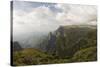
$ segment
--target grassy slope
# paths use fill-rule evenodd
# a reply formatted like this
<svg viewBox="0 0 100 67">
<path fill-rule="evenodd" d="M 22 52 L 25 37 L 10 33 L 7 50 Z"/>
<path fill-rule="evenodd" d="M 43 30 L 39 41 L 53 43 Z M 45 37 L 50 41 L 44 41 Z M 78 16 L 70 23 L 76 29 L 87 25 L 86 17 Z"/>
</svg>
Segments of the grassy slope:
<svg viewBox="0 0 100 67">
<path fill-rule="evenodd" d="M 88 61 L 86 62 L 91 61 L 96 61 L 97 59 L 97 48 L 95 47 L 88 47 L 90 48 L 86 48 L 76 52 L 73 57 L 72 60 L 76 62 L 81 62 Z"/>
<path fill-rule="evenodd" d="M 61 59 L 56 56 L 48 55 L 48 54 L 37 49 L 31 48 L 26 49 L 28 48 L 25 49 L 21 51 L 18 51 L 14 52 L 13 59 L 14 64 L 12 65 L 32 65 L 43 64 L 47 64 L 60 63 L 68 62 L 68 59 Z"/>
<path fill-rule="evenodd" d="M 82 36 L 80 35 L 81 33 L 83 36 L 83 32 L 77 33 L 76 32 L 77 31 L 71 31 L 72 30 L 74 29 L 72 28 L 76 28 L 76 26 L 74 27 L 65 27 L 64 26 L 65 30 L 64 29 L 65 33 L 69 35 L 68 37 L 69 39 L 70 40 L 66 41 L 67 36 L 66 38 L 65 36 L 65 40 L 63 37 L 59 37 L 58 35 L 56 43 L 57 47 L 57 50 L 59 54 L 60 55 L 51 55 L 45 52 L 43 52 L 40 50 L 32 48 L 26 48 L 20 51 L 18 51 L 14 52 L 13 59 L 14 64 L 12 65 L 31 65 L 44 64 L 48 64 L 59 63 L 63 63 L 76 62 L 83 61 L 81 62 L 86 61 L 96 61 L 97 59 L 96 52 L 97 54 L 96 48 L 97 44 L 96 43 L 96 34 L 97 36 L 96 32 L 97 32 L 95 28 L 87 30 L 89 31 L 87 32 L 88 31 L 84 31 L 88 33 L 87 34 L 85 38 L 84 36 L 83 39 L 79 40 L 80 41 L 75 44 L 76 45 L 72 44 L 74 45 L 71 44 L 74 43 L 74 39 L 76 41 L 78 37 Z M 69 32 L 67 32 L 66 33 L 66 29 L 68 29 L 67 31 L 70 29 L 70 30 L 70 35 Z M 76 30 L 80 30 L 78 27 Z M 67 55 L 68 55 L 70 58 L 67 57 Z M 77 34 L 79 35 L 81 36 L 77 36 Z M 71 41 L 73 40 L 73 42 L 70 42 Z M 70 45 L 67 44 L 69 43 Z M 76 33 L 72 33 L 74 32 Z M 66 56 L 66 52 L 67 54 Z M 65 56 L 64 54 L 65 53 Z"/>
</svg>

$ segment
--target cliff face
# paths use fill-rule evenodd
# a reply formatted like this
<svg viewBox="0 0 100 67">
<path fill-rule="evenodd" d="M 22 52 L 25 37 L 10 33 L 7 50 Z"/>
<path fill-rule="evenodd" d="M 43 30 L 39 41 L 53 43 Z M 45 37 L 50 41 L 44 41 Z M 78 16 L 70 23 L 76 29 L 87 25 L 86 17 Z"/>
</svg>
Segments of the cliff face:
<svg viewBox="0 0 100 67">
<path fill-rule="evenodd" d="M 48 36 L 43 39 L 42 39 L 41 43 L 36 47 L 38 48 L 23 48 L 23 50 L 18 42 L 14 42 L 13 44 L 13 48 L 15 52 L 13 54 L 13 63 L 14 61 L 13 65 L 30 65 L 43 64 L 60 63 L 68 63 L 77 62 L 81 62 L 96 61 L 97 59 L 97 31 L 96 26 L 62 26 L 60 27 L 55 31 L 51 33 L 51 31 Z M 19 61 L 20 59 L 20 63 Z"/>
<path fill-rule="evenodd" d="M 54 33 L 50 33 L 49 40 L 48 38 L 48 43 L 46 49 L 47 47 L 47 52 L 51 54 L 52 54 L 62 57 L 72 57 L 75 53 L 76 52 L 82 49 L 94 46 L 96 46 L 97 32 L 96 34 L 97 31 L 96 26 L 76 26 L 70 25 L 72 26 L 62 26 L 57 29 Z"/>
</svg>

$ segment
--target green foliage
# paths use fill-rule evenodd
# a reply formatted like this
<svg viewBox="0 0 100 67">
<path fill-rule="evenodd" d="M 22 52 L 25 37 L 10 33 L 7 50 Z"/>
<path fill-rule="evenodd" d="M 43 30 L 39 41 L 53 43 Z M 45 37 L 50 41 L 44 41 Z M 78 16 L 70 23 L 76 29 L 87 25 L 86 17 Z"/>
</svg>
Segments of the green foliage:
<svg viewBox="0 0 100 67">
<path fill-rule="evenodd" d="M 95 47 L 88 47 L 90 48 L 86 48 L 76 52 L 73 57 L 72 59 L 74 62 L 78 62 L 91 61 L 96 61 L 97 59 L 97 48 Z"/>
<path fill-rule="evenodd" d="M 97 35 L 97 31 L 96 28 L 83 27 L 79 26 L 81 27 L 75 26 L 71 26 L 73 27 L 69 26 L 68 27 L 66 26 L 62 28 L 61 27 L 60 31 L 56 31 L 58 32 L 56 33 L 60 35 L 57 35 L 56 40 L 56 53 L 55 51 L 56 55 L 57 55 L 62 58 L 65 57 L 71 58 L 76 52 L 82 49 L 83 49 L 90 47 L 98 45 L 97 44 L 96 40 L 97 42 L 97 37 L 96 39 Z M 61 31 L 63 28 L 63 32 Z"/>
<path fill-rule="evenodd" d="M 68 60 L 66 59 L 60 59 L 56 57 L 58 56 L 54 56 L 50 55 L 44 53 L 46 52 L 42 52 L 39 50 L 31 48 L 29 49 L 30 48 L 26 49 L 25 49 L 21 51 L 18 51 L 14 52 L 13 56 L 13 60 L 14 64 L 12 65 L 31 65 L 44 64 L 48 64 L 53 63 L 51 64 L 55 63 L 59 63 L 68 62 Z"/>
<path fill-rule="evenodd" d="M 25 64 L 29 65 L 33 64 L 37 64 L 39 59 L 47 57 L 47 55 L 40 51 L 40 50 L 28 48 L 29 49 L 25 49 L 21 51 L 14 52 L 13 59 L 13 60 L 15 64 L 15 65 Z M 18 64 L 18 63 L 19 63 L 20 64 Z"/>
<path fill-rule="evenodd" d="M 26 48 L 20 51 L 14 51 L 13 56 L 13 60 L 14 64 L 12 65 L 30 65 L 45 64 L 63 63 L 76 62 L 94 61 L 98 60 L 97 59 L 97 47 L 96 49 L 97 45 L 97 30 L 96 28 L 84 27 L 79 26 L 81 27 L 74 26 L 70 27 L 72 26 L 64 26 L 66 27 L 61 27 L 60 32 L 59 29 L 56 31 L 55 37 L 56 35 L 56 40 L 51 42 L 54 42 L 55 47 L 51 47 L 56 49 L 55 50 L 55 51 L 51 49 L 50 50 L 45 50 L 43 48 L 44 47 L 50 45 L 51 45 L 53 44 L 49 44 L 48 41 L 48 40 L 53 39 L 49 36 L 49 39 L 48 38 L 43 40 L 44 41 L 40 44 L 41 46 L 41 48 L 38 49 L 37 49 L 31 48 Z M 53 35 L 54 36 L 51 32 L 50 35 Z M 50 48 L 48 47 L 46 47 L 46 49 Z M 44 46 L 42 46 L 44 44 L 46 45 Z M 44 50 L 42 52 L 42 49 Z M 41 50 L 38 50 L 40 49 L 41 49 Z"/>
</svg>

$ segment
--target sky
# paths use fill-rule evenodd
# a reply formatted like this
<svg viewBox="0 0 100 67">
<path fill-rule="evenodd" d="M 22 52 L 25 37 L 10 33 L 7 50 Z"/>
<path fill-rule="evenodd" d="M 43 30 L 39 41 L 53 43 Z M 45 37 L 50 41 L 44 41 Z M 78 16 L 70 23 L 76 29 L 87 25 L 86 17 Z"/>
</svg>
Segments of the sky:
<svg viewBox="0 0 100 67">
<path fill-rule="evenodd" d="M 57 29 L 59 26 L 74 25 L 86 24 L 91 25 L 96 25 L 97 23 L 97 7 L 93 5 L 85 5 L 73 4 L 57 3 L 52 3 L 36 2 L 20 1 L 14 1 L 13 4 L 13 31 L 15 36 L 20 35 L 27 34 L 33 32 L 40 32 L 40 33 L 53 31 Z"/>
</svg>

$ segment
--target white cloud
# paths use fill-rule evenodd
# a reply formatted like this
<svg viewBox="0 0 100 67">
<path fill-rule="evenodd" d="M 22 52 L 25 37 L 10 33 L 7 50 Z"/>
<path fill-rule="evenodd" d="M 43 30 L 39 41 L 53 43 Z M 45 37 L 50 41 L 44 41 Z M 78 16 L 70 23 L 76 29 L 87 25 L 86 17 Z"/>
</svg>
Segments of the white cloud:
<svg viewBox="0 0 100 67">
<path fill-rule="evenodd" d="M 48 7 L 42 6 L 37 8 L 33 8 L 33 10 L 28 13 L 24 11 L 15 11 L 14 9 L 13 14 L 14 12 L 13 17 L 13 24 L 14 30 L 13 28 L 14 32 L 14 35 L 18 35 L 33 32 L 31 31 L 38 32 L 46 32 L 51 31 L 57 27 L 57 21 L 55 20 L 56 14 L 51 11 Z"/>
<path fill-rule="evenodd" d="M 59 4 L 58 3 L 57 8 L 62 9 L 63 12 L 59 14 L 57 18 L 60 20 L 58 21 L 65 22 L 67 24 L 89 24 L 90 22 L 90 21 L 94 20 L 92 21 L 97 20 L 97 11 L 96 6 L 82 5 L 73 5 L 63 4 Z"/>
<path fill-rule="evenodd" d="M 28 11 L 18 10 L 14 10 L 13 18 L 14 28 L 14 34 L 17 35 L 23 34 L 27 32 L 29 32 L 29 33 L 33 31 L 38 32 L 48 32 L 54 30 L 60 25 L 64 25 L 77 24 L 91 24 L 91 22 L 94 26 L 96 23 L 97 17 L 97 13 L 96 6 L 92 6 L 78 5 L 61 4 L 60 4 L 55 5 L 55 8 L 57 8 L 61 10 L 63 12 L 60 12 L 56 13 L 49 9 L 49 7 L 44 6 L 36 7 L 38 8 L 34 8 L 32 9 L 31 7 L 31 11 L 27 12 Z"/>
</svg>

